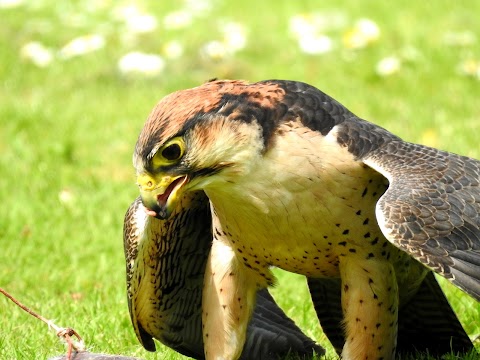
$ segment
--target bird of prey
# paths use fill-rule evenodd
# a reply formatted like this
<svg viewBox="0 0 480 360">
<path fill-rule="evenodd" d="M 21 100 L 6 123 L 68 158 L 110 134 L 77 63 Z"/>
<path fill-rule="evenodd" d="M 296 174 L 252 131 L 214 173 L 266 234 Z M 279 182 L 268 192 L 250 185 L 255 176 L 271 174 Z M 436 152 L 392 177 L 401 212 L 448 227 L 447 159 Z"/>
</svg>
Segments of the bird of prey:
<svg viewBox="0 0 480 360">
<path fill-rule="evenodd" d="M 163 221 L 162 226 L 175 228 L 158 230 L 147 236 L 168 238 L 174 232 L 206 231 L 203 222 L 211 229 L 206 267 L 196 274 L 203 275 L 202 316 L 203 347 L 206 359 L 238 359 L 248 339 L 247 329 L 261 290 L 275 283 L 271 266 L 307 276 L 320 323 L 343 359 L 390 359 L 413 348 L 442 352 L 472 349 L 472 345 L 432 275 L 436 272 L 480 301 L 480 161 L 405 141 L 382 128 L 356 116 L 337 101 L 310 85 L 293 81 L 270 80 L 255 83 L 240 81 L 215 81 L 168 95 L 155 106 L 138 138 L 133 157 L 141 199 L 147 215 L 138 220 L 147 232 L 152 230 L 152 221 Z M 175 328 L 162 332 L 162 293 L 144 290 L 161 278 L 171 277 L 165 293 L 178 291 L 179 286 L 190 288 L 197 297 L 198 286 L 175 277 L 175 267 L 157 257 L 143 239 L 137 246 L 142 255 L 129 254 L 131 310 L 133 322 L 142 341 L 149 346 L 149 337 L 176 336 Z M 182 268 L 194 267 L 197 253 L 205 254 L 194 241 L 182 248 L 171 249 L 167 238 L 161 246 L 192 260 L 182 262 Z M 209 211 L 197 212 L 191 201 L 209 205 Z M 183 229 L 176 221 L 197 223 Z"/>
</svg>

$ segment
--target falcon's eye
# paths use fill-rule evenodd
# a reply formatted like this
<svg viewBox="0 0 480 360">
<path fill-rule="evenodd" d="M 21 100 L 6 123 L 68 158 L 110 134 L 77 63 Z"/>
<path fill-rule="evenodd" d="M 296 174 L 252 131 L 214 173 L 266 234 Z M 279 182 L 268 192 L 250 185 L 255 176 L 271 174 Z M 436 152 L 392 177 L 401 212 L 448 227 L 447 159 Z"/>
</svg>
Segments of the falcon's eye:
<svg viewBox="0 0 480 360">
<path fill-rule="evenodd" d="M 183 138 L 177 137 L 170 140 L 157 151 L 152 160 L 154 167 L 159 167 L 172 165 L 179 161 L 183 155 L 185 150 L 185 144 Z"/>
<path fill-rule="evenodd" d="M 178 160 L 182 154 L 182 152 L 181 148 L 179 144 L 174 143 L 174 144 L 168 146 L 162 150 L 162 156 L 166 159 L 170 161 Z"/>
</svg>

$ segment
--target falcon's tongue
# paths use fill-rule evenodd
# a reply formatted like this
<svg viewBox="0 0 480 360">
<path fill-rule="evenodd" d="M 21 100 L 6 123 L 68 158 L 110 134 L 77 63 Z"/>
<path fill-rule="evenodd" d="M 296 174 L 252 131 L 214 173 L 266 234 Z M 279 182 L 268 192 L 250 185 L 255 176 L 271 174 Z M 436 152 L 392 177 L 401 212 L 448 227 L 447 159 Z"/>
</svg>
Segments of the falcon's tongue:
<svg viewBox="0 0 480 360">
<path fill-rule="evenodd" d="M 177 186 L 181 186 L 185 181 L 187 176 L 183 176 L 176 179 L 169 185 L 163 194 L 161 194 L 157 195 L 157 204 L 163 209 L 165 209 L 167 205 L 168 199 L 171 194 L 177 187 Z"/>
</svg>

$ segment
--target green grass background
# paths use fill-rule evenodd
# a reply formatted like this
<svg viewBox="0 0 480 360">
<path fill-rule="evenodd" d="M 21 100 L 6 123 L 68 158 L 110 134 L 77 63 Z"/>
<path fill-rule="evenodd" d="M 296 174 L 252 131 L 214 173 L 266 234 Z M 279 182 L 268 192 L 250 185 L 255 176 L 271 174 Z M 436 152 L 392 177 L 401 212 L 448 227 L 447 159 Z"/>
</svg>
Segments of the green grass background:
<svg viewBox="0 0 480 360">
<path fill-rule="evenodd" d="M 114 8 L 129 2 L 36 0 L 0 11 L 0 285 L 22 301 L 59 325 L 73 327 L 82 335 L 91 351 L 138 356 L 145 359 L 179 359 L 183 357 L 159 345 L 157 354 L 146 353 L 137 342 L 129 320 L 125 291 L 122 229 L 123 213 L 137 194 L 131 157 L 136 138 L 150 110 L 159 99 L 171 91 L 197 85 L 212 77 L 257 80 L 277 78 L 300 80 L 314 85 L 337 99 L 358 115 L 385 127 L 405 139 L 480 158 L 480 77 L 462 75 L 457 68 L 464 61 L 480 62 L 480 1 L 402 1 L 391 2 L 346 0 L 332 1 L 269 1 L 247 0 L 240 2 L 211 0 L 208 12 L 195 18 L 188 27 L 169 30 L 162 21 L 170 12 L 188 7 L 187 1 L 158 2 L 136 1 L 137 7 L 159 19 L 155 32 L 138 35 L 129 34 L 124 24 L 113 16 Z M 2 297 L 0 301 L 0 359 L 44 359 L 65 351 L 53 332 Z M 344 25 L 325 30 L 336 45 L 331 52 L 320 55 L 303 54 L 289 29 L 289 21 L 295 14 L 330 13 L 343 19 Z M 303 280 L 297 276 L 278 272 L 279 285 L 273 292 L 283 307 L 309 335 L 328 348 L 328 342 L 319 329 Z M 167 61 L 164 71 L 156 77 L 120 74 L 117 60 L 129 51 L 160 53 L 163 45 L 172 39 L 184 45 L 184 55 Z M 233 20 L 246 28 L 247 46 L 232 56 L 214 60 L 198 55 L 202 46 L 209 41 L 221 38 L 221 25 Z M 363 49 L 345 49 L 341 39 L 359 18 L 375 20 L 381 31 L 380 40 Z M 447 284 L 446 292 L 471 337 L 480 333 L 480 305 Z M 73 38 L 91 33 L 104 35 L 105 47 L 92 53 L 68 59 L 56 56 L 58 50 Z M 48 67 L 40 68 L 20 56 L 22 46 L 31 41 L 39 41 L 54 51 L 54 59 Z M 386 56 L 396 56 L 404 60 L 399 72 L 390 76 L 378 76 L 375 71 L 376 63 Z M 449 45 L 446 40 L 450 33 L 468 33 L 473 40 L 466 44 Z M 60 201 L 61 193 L 68 193 L 71 201 Z"/>
</svg>

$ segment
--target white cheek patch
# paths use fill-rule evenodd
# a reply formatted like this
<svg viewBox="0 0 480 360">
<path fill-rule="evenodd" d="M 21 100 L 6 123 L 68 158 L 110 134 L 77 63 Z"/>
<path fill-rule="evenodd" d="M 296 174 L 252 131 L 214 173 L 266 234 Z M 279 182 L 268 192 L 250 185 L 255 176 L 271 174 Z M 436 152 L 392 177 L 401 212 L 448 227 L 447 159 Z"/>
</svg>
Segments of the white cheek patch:
<svg viewBox="0 0 480 360">
<path fill-rule="evenodd" d="M 336 125 L 324 136 L 324 141 L 330 143 L 334 143 L 338 146 L 339 146 L 338 141 L 338 133 L 339 127 L 340 126 Z"/>
<path fill-rule="evenodd" d="M 187 140 L 189 149 L 186 154 L 186 162 L 190 163 L 192 167 L 203 168 L 216 168 L 223 164 L 227 165 L 215 176 L 214 182 L 231 180 L 232 176 L 244 175 L 249 173 L 261 157 L 264 145 L 262 134 L 262 129 L 257 122 L 245 123 L 239 120 L 226 120 L 221 118 L 219 119 L 211 119 L 209 124 L 201 124 L 189 134 Z M 208 176 L 202 180 L 209 181 Z M 210 184 L 202 183 L 204 186 Z M 203 125 L 208 126 L 208 128 L 201 126 Z"/>
</svg>

